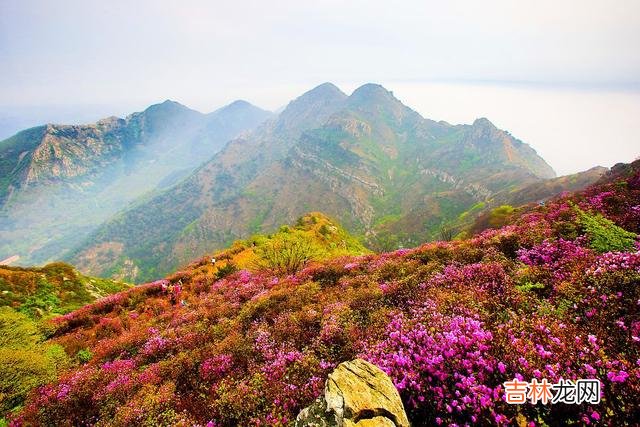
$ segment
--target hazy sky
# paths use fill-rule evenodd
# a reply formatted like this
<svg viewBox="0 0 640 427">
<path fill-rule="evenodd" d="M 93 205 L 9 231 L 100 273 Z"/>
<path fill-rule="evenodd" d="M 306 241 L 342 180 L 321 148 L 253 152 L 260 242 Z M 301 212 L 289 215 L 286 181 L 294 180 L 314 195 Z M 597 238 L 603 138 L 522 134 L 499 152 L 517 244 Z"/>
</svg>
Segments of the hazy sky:
<svg viewBox="0 0 640 427">
<path fill-rule="evenodd" d="M 0 115 L 50 106 L 65 111 L 98 105 L 120 114 L 169 98 L 206 112 L 240 97 L 272 110 L 316 84 L 331 80 L 347 91 L 365 82 L 381 82 L 426 117 L 465 123 L 484 115 L 538 150 L 559 173 L 576 171 L 598 163 L 608 166 L 617 160 L 629 161 L 640 153 L 639 129 L 640 111 L 640 0 L 398 1 L 188 1 L 65 1 L 0 0 Z"/>
</svg>

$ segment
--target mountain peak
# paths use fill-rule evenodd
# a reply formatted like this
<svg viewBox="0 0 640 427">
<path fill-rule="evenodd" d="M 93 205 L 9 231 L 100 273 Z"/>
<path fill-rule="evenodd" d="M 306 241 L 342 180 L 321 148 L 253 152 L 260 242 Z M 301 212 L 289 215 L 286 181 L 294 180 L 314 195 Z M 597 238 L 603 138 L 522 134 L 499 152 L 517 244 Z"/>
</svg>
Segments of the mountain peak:
<svg viewBox="0 0 640 427">
<path fill-rule="evenodd" d="M 244 111 L 257 111 L 262 112 L 266 114 L 271 114 L 271 113 L 256 106 L 245 100 L 236 100 L 214 111 L 209 114 L 230 113 L 236 113 Z"/>
<path fill-rule="evenodd" d="M 302 94 L 302 95 L 290 102 L 283 112 L 283 114 L 291 110 L 299 108 L 301 106 L 318 103 L 329 103 L 340 102 L 347 98 L 347 95 L 342 92 L 338 87 L 331 83 L 326 82 L 320 85 Z"/>
<path fill-rule="evenodd" d="M 151 105 L 144 110 L 144 113 L 160 112 L 179 112 L 194 111 L 184 105 L 172 100 L 167 99 L 161 103 Z"/>
<path fill-rule="evenodd" d="M 239 99 L 240 100 L 236 100 L 227 105 L 227 108 L 243 108 L 253 106 L 252 104 L 245 100 Z"/>
<path fill-rule="evenodd" d="M 338 93 L 342 94 L 343 93 L 337 86 L 330 82 L 325 82 L 315 87 L 306 93 L 309 93 L 307 94 L 314 93 Z"/>
<path fill-rule="evenodd" d="M 343 99 L 347 97 L 337 86 L 329 82 L 327 82 L 317 86 L 310 90 L 304 93 L 289 104 L 297 103 L 300 101 L 310 101 L 324 100 Z"/>
<path fill-rule="evenodd" d="M 361 86 L 354 91 L 348 99 L 348 107 L 366 115 L 373 115 L 369 118 L 376 121 L 382 120 L 390 124 L 398 125 L 402 123 L 406 120 L 414 121 L 416 120 L 421 121 L 422 117 L 395 97 L 393 93 L 379 84 L 368 83 Z"/>
<path fill-rule="evenodd" d="M 368 83 L 361 86 L 354 91 L 349 98 L 349 105 L 358 109 L 363 109 L 369 111 L 377 111 L 386 110 L 398 119 L 404 116 L 410 112 L 416 113 L 396 98 L 393 93 L 382 86 L 378 84 Z"/>
<path fill-rule="evenodd" d="M 385 89 L 382 85 L 371 83 L 367 83 L 357 88 L 350 96 L 350 100 L 355 101 L 369 101 L 379 102 L 385 100 L 398 101 L 394 96 L 392 92 Z"/>
<path fill-rule="evenodd" d="M 497 129 L 496 127 L 491 121 L 484 117 L 480 117 L 482 118 L 478 118 L 474 121 L 472 126 L 475 127 L 489 129 Z"/>
<path fill-rule="evenodd" d="M 378 93 L 384 94 L 385 93 L 389 93 L 389 91 L 385 89 L 382 85 L 375 83 L 366 83 L 355 89 L 352 95 L 359 93 L 365 93 L 369 94 Z"/>
<path fill-rule="evenodd" d="M 151 105 L 149 108 L 155 107 L 158 108 L 170 108 L 189 109 L 186 106 L 176 101 L 168 99 L 166 99 L 166 100 L 160 103 Z"/>
<path fill-rule="evenodd" d="M 220 108 L 206 115 L 208 122 L 208 126 L 212 125 L 237 128 L 237 131 L 245 130 L 251 128 L 273 116 L 272 112 L 260 108 L 244 100 L 237 100 Z"/>
<path fill-rule="evenodd" d="M 336 86 L 331 83 L 324 83 L 306 92 L 289 103 L 279 116 L 278 121 L 278 128 L 283 129 L 295 129 L 311 128 L 319 126 L 333 113 L 340 108 L 348 97 Z"/>
</svg>

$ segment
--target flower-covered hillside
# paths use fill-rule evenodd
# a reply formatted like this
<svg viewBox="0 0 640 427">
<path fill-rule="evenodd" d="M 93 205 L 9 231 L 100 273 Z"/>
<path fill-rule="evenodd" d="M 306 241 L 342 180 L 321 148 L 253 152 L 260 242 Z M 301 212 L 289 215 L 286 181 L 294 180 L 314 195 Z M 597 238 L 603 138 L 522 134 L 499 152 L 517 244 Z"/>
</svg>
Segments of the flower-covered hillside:
<svg viewBox="0 0 640 427">
<path fill-rule="evenodd" d="M 55 380 L 57 373 L 66 368 L 68 360 L 64 350 L 58 345 L 46 341 L 47 329 L 43 321 L 54 316 L 67 313 L 107 295 L 129 288 L 130 285 L 108 279 L 103 279 L 84 276 L 67 264 L 61 263 L 52 263 L 40 268 L 26 268 L 0 265 L 0 414 L 20 406 L 31 389 L 42 384 Z"/>
<path fill-rule="evenodd" d="M 580 194 L 562 197 L 517 218 L 514 223 L 463 241 L 430 243 L 417 248 L 376 255 L 344 257 L 309 265 L 294 273 L 243 269 L 219 279 L 197 266 L 167 278 L 114 295 L 55 320 L 54 342 L 63 346 L 77 365 L 52 383 L 34 391 L 14 424 L 73 425 L 291 425 L 297 413 L 319 394 L 327 374 L 340 362 L 360 356 L 381 367 L 395 381 L 413 425 L 517 424 L 522 425 L 604 424 L 613 425 L 635 424 L 640 417 L 640 255 L 635 233 L 640 232 L 640 162 L 611 173 L 606 181 Z M 505 402 L 503 382 L 514 379 L 601 379 L 601 404 L 510 405 Z"/>
</svg>

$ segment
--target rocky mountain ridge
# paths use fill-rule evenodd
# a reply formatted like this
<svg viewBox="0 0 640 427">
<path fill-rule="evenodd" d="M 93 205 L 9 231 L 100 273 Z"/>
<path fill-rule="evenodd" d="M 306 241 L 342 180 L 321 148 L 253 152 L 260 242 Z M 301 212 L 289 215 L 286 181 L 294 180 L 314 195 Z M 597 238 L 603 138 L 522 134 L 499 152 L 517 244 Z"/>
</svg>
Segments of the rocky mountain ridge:
<svg viewBox="0 0 640 427">
<path fill-rule="evenodd" d="M 166 101 L 124 118 L 110 117 L 89 125 L 61 125 L 49 124 L 24 131 L 0 143 L 0 258 L 19 254 L 23 262 L 39 263 L 59 258 L 64 252 L 87 236 L 89 231 L 134 200 L 148 192 L 173 185 L 213 155 L 230 139 L 266 120 L 271 114 L 246 102 L 237 102 L 205 115 L 172 101 Z"/>
<path fill-rule="evenodd" d="M 140 266 L 140 276 L 131 280 L 144 280 L 158 277 L 192 258 L 259 231 L 268 232 L 310 210 L 320 210 L 334 217 L 376 250 L 420 243 L 436 236 L 440 227 L 475 204 L 507 188 L 537 182 L 555 176 L 553 170 L 527 145 L 498 129 L 484 118 L 471 125 L 453 125 L 426 119 L 402 103 L 381 85 L 365 84 L 348 96 L 333 85 L 326 82 L 294 100 L 275 118 L 229 144 L 182 183 L 123 213 L 102 227 L 68 258 L 82 268 L 104 261 L 93 274 L 118 274 L 126 261 Z M 391 224 L 402 224 L 401 230 L 389 232 Z"/>
</svg>

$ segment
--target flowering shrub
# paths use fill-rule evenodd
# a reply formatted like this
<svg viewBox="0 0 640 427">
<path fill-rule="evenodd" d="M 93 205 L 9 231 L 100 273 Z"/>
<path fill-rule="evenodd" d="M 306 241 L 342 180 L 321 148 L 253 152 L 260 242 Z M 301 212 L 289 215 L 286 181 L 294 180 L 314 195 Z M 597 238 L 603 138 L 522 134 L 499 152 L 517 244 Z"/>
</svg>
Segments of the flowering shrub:
<svg viewBox="0 0 640 427">
<path fill-rule="evenodd" d="M 588 274 L 596 276 L 609 272 L 626 270 L 632 272 L 640 273 L 640 252 L 607 252 L 598 257 L 592 268 L 588 270 Z"/>
<path fill-rule="evenodd" d="M 536 280 L 554 283 L 559 283 L 563 281 L 575 279 L 573 273 L 582 274 L 581 269 L 590 262 L 593 257 L 591 249 L 583 247 L 583 239 L 577 239 L 570 241 L 561 238 L 556 240 L 546 240 L 539 244 L 529 249 L 523 248 L 517 251 L 518 259 L 528 266 L 534 267 Z"/>
<path fill-rule="evenodd" d="M 390 323 L 388 336 L 361 355 L 380 367 L 391 377 L 406 403 L 411 415 L 422 422 L 430 424 L 477 422 L 490 422 L 502 419 L 502 415 L 494 411 L 494 402 L 501 398 L 501 389 L 492 373 L 500 367 L 490 352 L 493 335 L 484 328 L 482 322 L 472 317 L 460 316 L 444 316 L 437 311 L 435 303 L 430 302 L 411 311 L 409 317 L 398 313 Z"/>
<path fill-rule="evenodd" d="M 207 380 L 220 379 L 229 372 L 233 365 L 233 360 L 232 356 L 225 354 L 221 354 L 208 359 L 204 360 L 201 365 L 201 374 L 203 379 Z"/>
<path fill-rule="evenodd" d="M 87 350 L 92 355 L 31 393 L 22 411 L 13 418 L 14 425 L 152 425 L 247 426 L 292 425 L 298 412 L 320 395 L 326 375 L 340 362 L 360 356 L 385 369 L 398 388 L 413 425 L 635 425 L 640 418 L 640 257 L 638 243 L 617 247 L 604 237 L 606 246 L 594 245 L 594 230 L 579 213 L 584 211 L 606 230 L 627 238 L 640 232 L 640 166 L 615 170 L 605 182 L 574 195 L 564 195 L 532 210 L 511 215 L 512 223 L 462 241 L 429 243 L 413 249 L 306 263 L 298 272 L 243 269 L 215 277 L 206 258 L 166 280 L 139 286 L 52 320 L 52 343 L 63 347 L 71 356 Z M 603 385 L 600 405 L 507 405 L 502 384 L 511 379 L 599 379 Z M 181 303 L 172 302 L 169 288 L 181 282 Z M 248 248 L 231 249 L 241 254 Z"/>
</svg>

